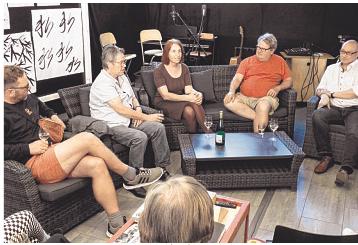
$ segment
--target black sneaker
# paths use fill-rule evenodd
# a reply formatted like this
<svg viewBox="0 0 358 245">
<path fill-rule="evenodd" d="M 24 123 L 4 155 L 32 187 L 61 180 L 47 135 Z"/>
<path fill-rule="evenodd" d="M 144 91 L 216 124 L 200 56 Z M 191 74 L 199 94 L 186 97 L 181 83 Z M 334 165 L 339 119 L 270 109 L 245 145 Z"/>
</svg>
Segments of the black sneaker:
<svg viewBox="0 0 358 245">
<path fill-rule="evenodd" d="M 130 192 L 135 196 L 139 198 L 145 198 L 147 193 L 147 191 L 142 187 L 134 189 L 130 190 L 127 190 Z"/>
<path fill-rule="evenodd" d="M 125 181 L 123 185 L 123 186 L 126 190 L 130 190 L 141 187 L 147 186 L 154 183 L 160 179 L 163 174 L 163 169 L 159 167 L 155 167 L 157 168 L 144 168 L 136 169 L 137 173 L 135 174 L 137 174 L 134 180 L 130 181 Z"/>
<path fill-rule="evenodd" d="M 173 176 L 164 168 L 163 169 L 163 174 L 161 178 L 160 179 L 160 180 L 165 181 L 171 177 Z"/>
<path fill-rule="evenodd" d="M 110 238 L 119 230 L 122 226 L 121 226 L 118 228 L 114 230 L 112 230 L 109 223 L 108 224 L 106 234 L 107 237 Z M 123 216 L 123 223 L 124 225 L 127 221 L 126 216 Z"/>
</svg>

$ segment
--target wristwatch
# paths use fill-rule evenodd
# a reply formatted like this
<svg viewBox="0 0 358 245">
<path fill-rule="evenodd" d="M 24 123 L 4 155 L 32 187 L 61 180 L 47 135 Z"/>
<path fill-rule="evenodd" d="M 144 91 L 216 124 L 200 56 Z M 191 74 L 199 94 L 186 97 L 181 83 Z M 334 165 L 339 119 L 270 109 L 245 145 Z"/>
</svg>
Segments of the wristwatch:
<svg viewBox="0 0 358 245">
<path fill-rule="evenodd" d="M 331 92 L 330 95 L 331 98 L 334 98 L 334 92 Z"/>
</svg>

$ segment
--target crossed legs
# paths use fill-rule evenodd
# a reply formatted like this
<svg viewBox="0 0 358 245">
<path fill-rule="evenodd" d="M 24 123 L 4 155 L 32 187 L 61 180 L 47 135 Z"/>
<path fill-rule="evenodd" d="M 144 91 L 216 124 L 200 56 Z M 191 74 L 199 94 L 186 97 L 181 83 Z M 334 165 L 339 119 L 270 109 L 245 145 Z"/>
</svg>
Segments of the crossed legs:
<svg viewBox="0 0 358 245">
<path fill-rule="evenodd" d="M 127 172 L 128 166 L 116 157 L 114 153 L 105 146 L 97 137 L 90 133 L 80 133 L 65 141 L 55 146 L 55 154 L 63 170 L 70 175 L 69 177 L 92 177 L 92 186 L 95 197 L 109 215 L 118 212 L 119 210 L 116 194 L 113 182 L 108 170 L 108 168 L 122 176 Z"/>
<path fill-rule="evenodd" d="M 197 131 L 197 122 L 201 128 L 202 128 L 205 133 L 207 130 L 204 124 L 205 114 L 205 112 L 202 106 L 192 103 L 188 104 L 190 105 L 185 106 L 182 116 L 182 118 L 190 134 L 191 133 L 196 133 Z"/>
<path fill-rule="evenodd" d="M 258 134 L 258 128 L 261 127 L 265 128 L 268 124 L 269 114 L 271 107 L 270 103 L 266 101 L 260 101 L 256 106 L 254 111 L 252 108 L 245 104 L 238 102 L 235 99 L 234 101 L 224 104 L 227 109 L 240 116 L 253 120 L 253 131 Z"/>
</svg>

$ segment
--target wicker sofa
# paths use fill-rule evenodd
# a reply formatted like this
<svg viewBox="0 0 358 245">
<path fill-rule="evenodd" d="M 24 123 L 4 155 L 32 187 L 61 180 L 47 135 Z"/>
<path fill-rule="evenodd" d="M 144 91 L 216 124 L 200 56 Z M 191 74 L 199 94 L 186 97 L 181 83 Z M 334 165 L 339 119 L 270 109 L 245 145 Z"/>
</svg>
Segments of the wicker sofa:
<svg viewBox="0 0 358 245">
<path fill-rule="evenodd" d="M 52 233 L 56 228 L 60 228 L 65 232 L 76 226 L 103 209 L 94 198 L 90 179 L 86 178 L 68 179 L 58 183 L 42 185 L 37 183 L 32 176 L 31 171 L 21 163 L 11 160 L 5 160 L 4 165 L 4 218 L 21 210 L 28 210 L 32 212 L 47 232 Z M 118 175 L 112 175 L 116 188 L 120 187 L 122 180 Z"/>
<path fill-rule="evenodd" d="M 319 102 L 319 96 L 312 96 L 307 102 L 306 125 L 305 135 L 304 140 L 303 150 L 307 156 L 314 158 L 319 158 L 316 148 L 316 144 L 313 133 L 312 124 L 312 116 L 314 111 L 317 107 Z M 330 131 L 329 133 L 331 146 L 334 160 L 339 163 L 343 162 L 344 153 L 345 139 L 345 129 L 344 125 L 332 124 L 330 127 Z"/>
<path fill-rule="evenodd" d="M 219 111 L 224 110 L 224 118 L 225 130 L 229 132 L 247 132 L 252 131 L 252 121 L 248 119 L 235 115 L 226 109 L 223 104 L 223 98 L 229 90 L 230 83 L 238 67 L 234 65 L 215 65 L 213 66 L 190 66 L 189 69 L 191 73 L 196 72 L 200 72 L 212 69 L 213 73 L 212 74 L 213 88 L 216 100 L 214 103 L 203 103 L 203 106 L 207 114 L 212 114 L 214 123 L 213 129 L 215 129 L 219 119 Z M 280 105 L 273 116 L 279 119 L 280 130 L 284 131 L 292 138 L 294 131 L 294 124 L 297 93 L 292 89 L 288 89 L 279 93 Z M 178 150 L 179 148 L 178 134 L 187 133 L 187 131 L 183 123 L 166 118 L 164 122 L 165 126 L 169 145 L 172 150 Z M 139 92 L 140 104 L 153 108 L 155 107 L 151 104 L 150 97 L 154 95 L 148 95 L 148 83 L 152 82 L 144 79 L 142 74 L 142 79 L 137 80 L 136 87 L 140 88 Z M 151 66 L 142 66 L 142 73 L 144 73 L 154 69 L 155 65 Z"/>
</svg>

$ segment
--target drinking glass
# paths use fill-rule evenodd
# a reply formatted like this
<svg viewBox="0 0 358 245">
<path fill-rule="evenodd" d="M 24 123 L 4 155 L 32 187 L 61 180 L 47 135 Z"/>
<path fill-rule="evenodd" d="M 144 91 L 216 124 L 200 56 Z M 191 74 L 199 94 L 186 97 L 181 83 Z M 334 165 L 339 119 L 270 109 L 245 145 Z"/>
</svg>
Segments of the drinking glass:
<svg viewBox="0 0 358 245">
<path fill-rule="evenodd" d="M 262 139 L 264 135 L 265 127 L 263 126 L 259 126 L 258 131 L 260 132 L 258 132 L 261 136 Z"/>
<path fill-rule="evenodd" d="M 207 129 L 208 132 L 209 130 L 212 126 L 213 122 L 212 117 L 212 115 L 205 115 L 204 124 Z M 207 138 L 209 138 L 209 136 L 207 133 Z"/>
<path fill-rule="evenodd" d="M 269 122 L 269 126 L 273 133 L 273 136 L 275 136 L 275 132 L 278 128 L 279 127 L 278 120 L 277 118 L 271 118 Z"/>
<path fill-rule="evenodd" d="M 47 142 L 49 138 L 49 133 L 44 130 L 40 127 L 39 132 L 39 137 L 40 139 L 45 141 Z"/>
</svg>

